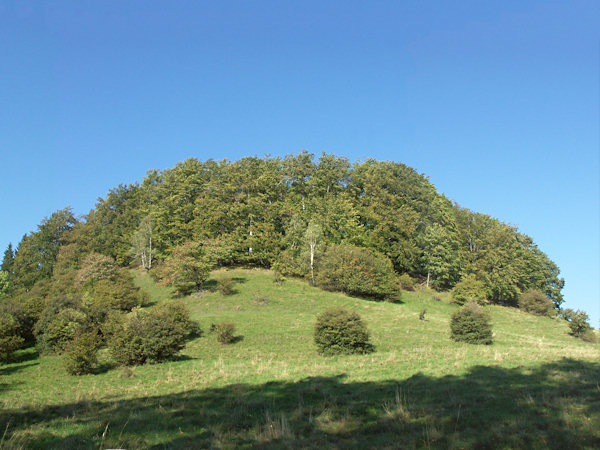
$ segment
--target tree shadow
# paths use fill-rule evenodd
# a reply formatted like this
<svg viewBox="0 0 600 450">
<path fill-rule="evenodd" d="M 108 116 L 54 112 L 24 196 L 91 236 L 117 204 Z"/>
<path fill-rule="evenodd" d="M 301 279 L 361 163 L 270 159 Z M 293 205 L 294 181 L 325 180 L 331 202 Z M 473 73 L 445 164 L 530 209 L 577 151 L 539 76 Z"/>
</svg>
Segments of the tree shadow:
<svg viewBox="0 0 600 450">
<path fill-rule="evenodd" d="M 13 352 L 5 362 L 7 364 L 14 364 L 21 363 L 34 360 L 39 357 L 39 353 L 37 349 L 33 345 L 30 347 Z"/>
<path fill-rule="evenodd" d="M 223 387 L 123 400 L 86 401 L 36 408 L 28 407 L 3 411 L 0 416 L 0 429 L 7 429 L 6 446 L 78 448 L 116 447 L 173 448 L 219 448 L 223 447 L 282 448 L 405 448 L 423 447 L 444 448 L 598 448 L 600 444 L 600 407 L 599 396 L 600 364 L 566 359 L 531 369 L 476 366 L 466 374 L 435 377 L 419 374 L 406 379 L 371 382 L 346 382 L 344 375 L 306 378 L 296 382 L 273 381 L 262 384 L 234 384 Z"/>
<path fill-rule="evenodd" d="M 20 371 L 26 368 L 38 365 L 40 363 L 36 362 L 31 362 L 31 363 L 15 365 L 4 366 L 0 366 L 0 376 L 7 376 Z"/>
</svg>

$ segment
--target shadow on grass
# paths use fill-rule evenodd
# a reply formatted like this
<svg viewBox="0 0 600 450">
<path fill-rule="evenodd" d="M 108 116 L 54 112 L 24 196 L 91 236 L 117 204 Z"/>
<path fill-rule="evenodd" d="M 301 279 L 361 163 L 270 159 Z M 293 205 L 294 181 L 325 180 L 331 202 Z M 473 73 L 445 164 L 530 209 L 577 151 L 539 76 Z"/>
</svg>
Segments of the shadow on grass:
<svg viewBox="0 0 600 450">
<path fill-rule="evenodd" d="M 375 382 L 345 382 L 343 376 L 305 378 L 297 382 L 271 382 L 259 385 L 239 384 L 167 395 L 112 401 L 85 401 L 41 408 L 5 410 L 0 417 L 0 430 L 8 428 L 4 442 L 7 447 L 58 447 L 62 448 L 131 447 L 176 448 L 219 447 L 398 448 L 429 447 L 506 448 L 598 448 L 600 444 L 600 364 L 566 359 L 530 370 L 477 366 L 463 376 L 430 377 L 419 373 L 407 379 Z"/>
<path fill-rule="evenodd" d="M 17 365 L 1 366 L 0 367 L 0 376 L 7 376 L 22 370 L 29 367 L 38 365 L 40 363 L 36 362 L 35 362 L 30 363 Z"/>
</svg>

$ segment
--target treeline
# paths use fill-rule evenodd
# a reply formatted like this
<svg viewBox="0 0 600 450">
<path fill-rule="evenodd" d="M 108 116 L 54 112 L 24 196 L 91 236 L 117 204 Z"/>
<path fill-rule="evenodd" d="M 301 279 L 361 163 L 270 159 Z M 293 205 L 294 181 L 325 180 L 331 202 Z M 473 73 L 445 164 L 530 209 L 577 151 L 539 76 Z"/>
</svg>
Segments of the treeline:
<svg viewBox="0 0 600 450">
<path fill-rule="evenodd" d="M 346 158 L 323 153 L 318 159 L 308 152 L 284 157 L 248 157 L 235 161 L 201 161 L 191 158 L 163 171 L 153 170 L 139 183 L 115 187 L 80 221 L 66 208 L 41 221 L 37 231 L 24 236 L 14 253 L 10 246 L 5 255 L 2 269 L 7 275 L 6 290 L 16 294 L 38 289 L 38 284 L 53 279 L 53 291 L 71 290 L 72 282 L 84 259 L 94 252 L 110 257 L 121 267 L 140 264 L 149 269 L 169 260 L 175 253 L 180 260 L 191 242 L 212 265 L 238 265 L 272 267 L 283 273 L 315 279 L 315 269 L 336 257 L 325 258 L 333 248 L 351 253 L 364 248 L 378 261 L 383 257 L 397 274 L 407 274 L 412 280 L 439 289 L 450 289 L 466 276 L 474 277 L 483 284 L 487 298 L 492 303 L 516 305 L 520 294 L 530 289 L 540 290 L 559 308 L 563 300 L 561 292 L 564 282 L 556 265 L 536 245 L 530 237 L 491 217 L 462 208 L 437 192 L 425 176 L 400 163 L 370 160 L 353 164 Z"/>
</svg>

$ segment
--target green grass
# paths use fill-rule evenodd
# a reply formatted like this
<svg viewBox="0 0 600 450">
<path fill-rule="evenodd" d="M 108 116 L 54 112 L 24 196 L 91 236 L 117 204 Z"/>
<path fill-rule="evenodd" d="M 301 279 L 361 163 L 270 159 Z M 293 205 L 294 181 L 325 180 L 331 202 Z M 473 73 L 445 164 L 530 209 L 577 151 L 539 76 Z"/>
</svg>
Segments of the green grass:
<svg viewBox="0 0 600 450">
<path fill-rule="evenodd" d="M 235 277 L 237 294 L 226 296 L 214 291 L 184 298 L 206 334 L 190 342 L 179 359 L 162 364 L 137 367 L 128 372 L 111 366 L 107 354 L 100 355 L 105 367 L 99 374 L 76 377 L 67 375 L 58 356 L 37 358 L 32 350 L 21 353 L 19 363 L 0 366 L 0 448 L 41 447 L 69 448 L 208 447 L 270 447 L 359 448 L 414 447 L 567 448 L 600 447 L 600 346 L 586 343 L 569 336 L 565 321 L 534 316 L 509 308 L 491 306 L 495 344 L 478 347 L 449 340 L 449 319 L 456 306 L 449 304 L 447 295 L 428 292 L 405 292 L 401 304 L 368 301 L 320 290 L 300 281 L 288 280 L 278 285 L 269 270 L 237 270 L 213 272 L 212 282 L 222 277 Z M 357 311 L 367 323 L 377 352 L 369 355 L 318 357 L 312 338 L 315 316 L 333 305 Z M 235 322 L 238 342 L 221 346 L 214 334 L 206 333 L 212 323 Z M 153 302 L 172 302 L 173 291 L 156 285 L 143 273 L 137 273 L 137 283 L 149 291 Z M 418 319 L 423 308 L 427 310 L 424 321 Z"/>
</svg>

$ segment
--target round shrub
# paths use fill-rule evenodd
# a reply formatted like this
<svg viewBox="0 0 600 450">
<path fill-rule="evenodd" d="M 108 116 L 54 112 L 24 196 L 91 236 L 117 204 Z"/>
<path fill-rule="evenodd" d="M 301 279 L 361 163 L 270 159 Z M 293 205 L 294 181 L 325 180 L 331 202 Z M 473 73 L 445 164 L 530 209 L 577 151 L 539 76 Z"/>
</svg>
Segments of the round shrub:
<svg viewBox="0 0 600 450">
<path fill-rule="evenodd" d="M 589 324 L 589 318 L 588 314 L 583 311 L 579 310 L 575 311 L 569 310 L 567 317 L 569 325 L 570 332 L 573 336 L 581 338 L 589 330 L 591 330 L 591 326 Z"/>
<path fill-rule="evenodd" d="M 580 338 L 585 342 L 592 343 L 596 343 L 597 341 L 597 336 L 593 329 L 590 327 L 580 335 Z"/>
<path fill-rule="evenodd" d="M 197 321 L 192 320 L 188 309 L 183 301 L 176 301 L 169 303 L 162 303 L 153 308 L 155 314 L 160 318 L 166 321 L 171 321 L 183 329 L 187 338 L 193 338 L 201 335 L 202 331 Z"/>
<path fill-rule="evenodd" d="M 555 313 L 554 304 L 545 294 L 538 290 L 530 289 L 520 295 L 518 301 L 519 308 L 531 314 L 543 316 L 551 316 Z"/>
<path fill-rule="evenodd" d="M 474 275 L 467 275 L 460 280 L 451 291 L 451 295 L 454 303 L 461 305 L 466 303 L 473 302 L 480 304 L 485 304 L 487 296 L 484 283 L 476 279 Z"/>
<path fill-rule="evenodd" d="M 25 340 L 19 335 L 19 323 L 13 316 L 5 312 L 0 312 L 0 361 L 7 361 L 12 353 L 16 350 L 20 349 Z"/>
<path fill-rule="evenodd" d="M 98 351 L 101 346 L 101 340 L 96 330 L 79 335 L 66 346 L 64 357 L 64 364 L 68 373 L 72 375 L 80 375 L 92 373 L 97 364 L 97 359 Z"/>
<path fill-rule="evenodd" d="M 234 323 L 228 322 L 224 322 L 217 324 L 215 329 L 217 336 L 218 341 L 222 344 L 228 344 L 232 343 L 235 339 L 234 335 L 235 331 L 235 327 Z"/>
<path fill-rule="evenodd" d="M 61 353 L 65 347 L 74 337 L 83 332 L 89 327 L 90 323 L 89 318 L 84 311 L 80 301 L 74 298 L 55 298 L 48 304 L 34 328 L 34 332 L 37 340 L 37 347 L 41 353 Z"/>
<path fill-rule="evenodd" d="M 89 294 L 93 299 L 93 303 L 101 307 L 109 309 L 116 309 L 124 311 L 129 311 L 137 306 L 142 306 L 147 303 L 148 297 L 146 292 L 135 286 L 133 279 L 129 272 L 125 269 L 121 269 L 114 275 L 112 279 L 102 279 L 94 282 L 90 287 Z"/>
<path fill-rule="evenodd" d="M 396 276 L 391 261 L 385 256 L 367 249 L 347 244 L 332 244 L 323 256 L 319 264 L 316 280 L 316 284 L 328 290 L 338 290 L 353 295 L 370 297 L 382 299 L 392 297 L 397 297 L 399 293 Z"/>
<path fill-rule="evenodd" d="M 366 325 L 356 312 L 349 312 L 345 310 L 337 308 L 333 308 L 324 312 L 317 317 L 315 328 L 314 337 L 318 352 L 323 355 L 350 354 L 362 354 L 369 353 L 374 351 L 374 347 L 369 341 L 369 333 Z"/>
<path fill-rule="evenodd" d="M 16 321 L 18 326 L 17 333 L 23 340 L 24 345 L 33 343 L 34 341 L 33 328 L 35 324 L 35 319 L 30 315 L 26 311 L 20 303 L 12 299 L 4 299 L 0 304 L 0 314 L 7 314 L 13 317 Z"/>
<path fill-rule="evenodd" d="M 112 258 L 98 253 L 90 253 L 82 260 L 81 267 L 77 272 L 74 281 L 75 286 L 79 288 L 85 284 L 93 284 L 98 281 L 103 280 L 111 280 L 117 275 L 118 267 Z"/>
<path fill-rule="evenodd" d="M 466 305 L 452 315 L 450 324 L 451 330 L 451 338 L 456 341 L 464 342 L 472 344 L 483 344 L 487 345 L 492 343 L 492 328 L 489 313 L 480 306 L 472 302 Z"/>
<path fill-rule="evenodd" d="M 127 314 L 114 314 L 107 320 L 104 329 L 108 347 L 115 360 L 122 365 L 139 365 L 148 362 L 159 362 L 175 356 L 184 346 L 186 339 L 197 329 L 189 318 L 180 315 L 181 309 L 177 306 L 170 305 L 151 308 L 147 311 L 137 308 Z"/>
</svg>

